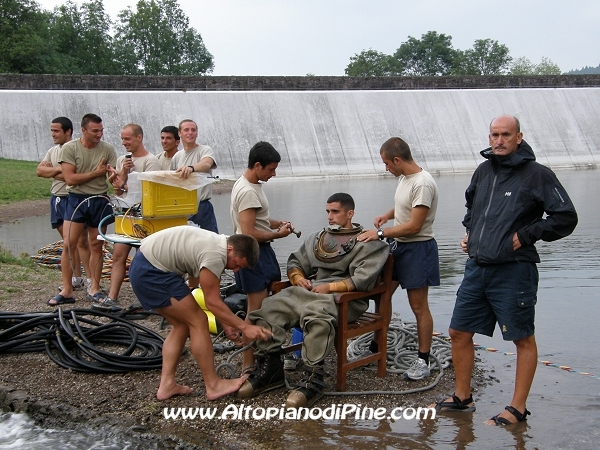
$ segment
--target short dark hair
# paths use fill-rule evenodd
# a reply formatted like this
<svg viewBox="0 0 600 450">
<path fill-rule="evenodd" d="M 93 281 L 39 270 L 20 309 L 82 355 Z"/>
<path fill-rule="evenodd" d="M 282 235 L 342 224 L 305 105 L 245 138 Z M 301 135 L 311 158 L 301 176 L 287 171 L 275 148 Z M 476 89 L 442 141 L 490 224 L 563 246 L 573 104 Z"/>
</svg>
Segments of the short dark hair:
<svg viewBox="0 0 600 450">
<path fill-rule="evenodd" d="M 161 133 L 170 133 L 174 136 L 175 140 L 180 140 L 179 131 L 177 127 L 173 126 L 166 126 L 161 129 Z"/>
<path fill-rule="evenodd" d="M 336 202 L 340 203 L 341 207 L 346 211 L 355 210 L 355 204 L 354 200 L 350 194 L 344 193 L 334 193 L 327 199 L 327 203 L 332 203 Z"/>
<path fill-rule="evenodd" d="M 134 136 L 136 136 L 136 137 L 141 135 L 143 138 L 143 130 L 141 126 L 137 124 L 133 123 L 130 123 L 126 125 L 122 128 L 127 128 L 127 127 L 131 128 L 132 131 Z"/>
<path fill-rule="evenodd" d="M 248 268 L 253 268 L 257 264 L 259 256 L 259 245 L 256 239 L 252 236 L 241 234 L 232 235 L 227 238 L 227 243 L 232 246 L 235 254 L 239 257 L 246 258 L 248 264 Z"/>
<path fill-rule="evenodd" d="M 260 141 L 254 145 L 251 149 L 249 153 L 248 164 L 248 168 L 253 168 L 257 161 L 263 168 L 272 163 L 279 163 L 281 160 L 281 156 L 273 146 L 269 142 Z"/>
<path fill-rule="evenodd" d="M 413 160 L 410 149 L 409 145 L 405 141 L 398 137 L 392 137 L 385 142 L 381 147 L 380 154 L 384 154 L 388 159 L 393 159 L 395 156 L 407 162 L 412 162 Z"/>
<path fill-rule="evenodd" d="M 61 116 L 56 118 L 51 121 L 51 123 L 56 123 L 60 124 L 62 129 L 65 134 L 69 129 L 73 134 L 73 124 L 72 122 L 69 118 Z"/>
<path fill-rule="evenodd" d="M 81 123 L 81 128 L 86 129 L 88 124 L 91 122 L 96 123 L 102 123 L 102 119 L 97 115 L 92 113 L 88 113 L 83 116 Z"/>
</svg>

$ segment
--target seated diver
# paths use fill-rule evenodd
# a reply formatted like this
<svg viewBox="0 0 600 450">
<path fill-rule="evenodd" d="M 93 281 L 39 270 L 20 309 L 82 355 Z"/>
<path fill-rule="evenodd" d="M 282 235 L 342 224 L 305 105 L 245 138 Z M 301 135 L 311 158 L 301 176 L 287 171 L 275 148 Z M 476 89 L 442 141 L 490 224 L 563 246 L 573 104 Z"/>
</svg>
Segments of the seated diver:
<svg viewBox="0 0 600 450">
<path fill-rule="evenodd" d="M 257 341 L 255 352 L 257 359 L 254 369 L 236 394 L 237 398 L 250 398 L 284 385 L 284 365 L 282 357 L 282 346 L 286 341 L 286 331 L 297 326 L 305 333 L 301 353 L 304 366 L 303 378 L 287 397 L 286 406 L 295 408 L 310 406 L 323 395 L 323 389 L 326 385 L 323 379 L 326 374 L 323 370 L 324 359 L 333 347 L 337 322 L 337 308 L 333 298 L 335 293 L 359 290 L 363 291 L 372 289 L 389 255 L 388 243 L 381 241 L 357 242 L 356 237 L 363 229 L 360 225 L 352 223 L 355 205 L 352 197 L 345 193 L 336 193 L 329 197 L 326 204 L 329 226 L 323 230 L 309 235 L 298 251 L 291 254 L 287 263 L 287 273 L 292 286 L 264 300 L 260 309 L 250 312 L 249 317 L 251 322 L 271 331 L 274 335 L 270 341 Z M 368 307 L 368 300 L 350 301 L 348 321 L 353 323 Z"/>
</svg>

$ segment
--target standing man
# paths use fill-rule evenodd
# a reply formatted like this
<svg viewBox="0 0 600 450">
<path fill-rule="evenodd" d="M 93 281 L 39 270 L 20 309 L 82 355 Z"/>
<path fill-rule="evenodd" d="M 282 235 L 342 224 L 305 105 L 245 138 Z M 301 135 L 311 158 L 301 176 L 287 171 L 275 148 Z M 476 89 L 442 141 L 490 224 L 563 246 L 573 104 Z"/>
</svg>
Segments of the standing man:
<svg viewBox="0 0 600 450">
<path fill-rule="evenodd" d="M 206 304 L 224 326 L 227 336 L 236 343 L 242 344 L 241 332 L 247 341 L 267 339 L 272 335 L 269 331 L 247 323 L 231 312 L 220 297 L 220 277 L 225 268 L 236 272 L 241 268 L 255 265 L 258 258 L 258 245 L 255 239 L 244 235 L 224 236 L 191 226 L 178 226 L 159 231 L 144 239 L 130 266 L 130 277 L 133 290 L 145 309 L 154 309 L 172 324 L 172 328 L 165 340 L 162 351 L 163 362 L 157 400 L 164 400 L 176 395 L 190 394 L 194 389 L 177 383 L 175 379 L 175 372 L 186 341 L 190 337 L 190 347 L 204 378 L 207 400 L 214 400 L 237 390 L 246 378 L 220 379 L 215 370 L 213 348 L 208 328 L 207 316 L 200 308 L 183 278 L 186 274 L 200 279 Z"/>
<path fill-rule="evenodd" d="M 86 297 L 91 301 L 98 302 L 103 301 L 106 295 L 101 292 L 99 282 L 101 277 L 103 261 L 102 245 L 103 241 L 98 240 L 98 227 L 103 218 L 112 214 L 112 210 L 107 193 L 108 187 L 107 174 L 110 166 L 115 166 L 117 157 L 115 150 L 112 146 L 101 140 L 103 133 L 102 119 L 94 114 L 86 114 L 81 120 L 82 138 L 65 143 L 62 150 L 61 166 L 64 179 L 68 186 L 67 206 L 65 210 L 63 233 L 66 238 L 61 260 L 63 287 L 60 293 L 48 301 L 48 305 L 53 306 L 75 302 L 72 292 L 72 253 L 87 224 L 91 254 L 90 259 L 90 273 L 91 283 Z"/>
<path fill-rule="evenodd" d="M 335 193 L 328 198 L 326 204 L 328 227 L 309 235 L 299 249 L 288 257 L 287 272 L 291 286 L 272 296 L 266 298 L 259 309 L 249 314 L 250 321 L 273 332 L 273 340 L 257 343 L 257 367 L 237 393 L 237 398 L 248 398 L 284 385 L 284 363 L 281 358 L 281 347 L 287 340 L 286 331 L 293 327 L 300 327 L 306 336 L 302 346 L 302 357 L 304 364 L 303 378 L 287 397 L 286 406 L 294 408 L 310 406 L 321 397 L 325 386 L 323 364 L 334 345 L 335 329 L 338 323 L 338 311 L 334 298 L 335 293 L 354 291 L 366 291 L 372 289 L 378 276 L 389 256 L 389 246 L 382 241 L 357 242 L 356 238 L 364 229 L 353 221 L 355 206 L 353 198 L 348 193 Z M 349 302 L 348 322 L 354 322 L 368 309 L 369 301 L 362 299 Z"/>
<path fill-rule="evenodd" d="M 61 153 L 63 145 L 72 140 L 73 126 L 71 120 L 65 117 L 58 117 L 51 121 L 50 130 L 55 146 L 49 149 L 44 158 L 38 166 L 36 173 L 37 177 L 49 178 L 53 178 L 51 189 L 50 211 L 51 225 L 53 229 L 57 230 L 64 241 L 63 228 L 64 214 L 68 192 L 66 184 L 62 175 L 62 169 L 60 163 Z M 74 275 L 72 278 L 72 286 L 74 290 L 84 289 L 85 284 L 81 271 L 81 264 L 83 263 L 86 276 L 90 277 L 89 264 L 90 253 L 87 233 L 83 232 L 73 253 L 73 267 Z"/>
<path fill-rule="evenodd" d="M 176 170 L 180 175 L 180 177 L 186 179 L 192 172 L 203 172 L 212 175 L 212 171 L 217 165 L 212 148 L 206 145 L 200 145 L 195 142 L 198 136 L 198 128 L 196 123 L 190 119 L 185 119 L 179 123 L 179 135 L 183 144 L 183 151 L 175 153 L 171 162 L 171 169 Z M 198 212 L 194 215 L 190 217 L 190 220 L 202 228 L 213 232 L 218 233 L 218 228 L 213 206 L 210 200 L 212 193 L 212 183 L 208 184 L 198 189 Z"/>
<path fill-rule="evenodd" d="M 293 230 L 293 226 L 290 222 L 271 219 L 269 215 L 269 204 L 261 184 L 276 176 L 276 170 L 281 159 L 280 155 L 270 143 L 264 142 L 258 142 L 249 151 L 248 166 L 241 177 L 235 183 L 232 190 L 230 212 L 235 234 L 244 234 L 252 236 L 258 241 L 260 248 L 260 256 L 257 265 L 251 269 L 243 269 L 234 275 L 237 283 L 247 295 L 247 314 L 261 307 L 263 299 L 267 297 L 269 283 L 281 280 L 281 271 L 275 253 L 270 244 L 273 240 L 285 237 L 291 234 Z M 252 350 L 244 352 L 243 363 L 243 373 L 250 373 L 254 367 L 254 356 Z"/>
<path fill-rule="evenodd" d="M 518 118 L 503 114 L 490 123 L 489 147 L 480 153 L 487 160 L 478 166 L 466 191 L 467 212 L 463 221 L 467 234 L 460 243 L 461 247 L 470 256 L 466 263 L 464 277 L 458 292 L 449 331 L 452 344 L 452 358 L 455 370 L 456 386 L 454 396 L 434 405 L 438 411 L 475 411 L 470 385 L 474 361 L 473 333 L 492 336 L 497 321 L 505 340 L 512 340 L 516 347 L 517 356 L 515 386 L 511 403 L 500 413 L 484 423 L 492 425 L 505 425 L 525 421 L 529 412 L 526 408 L 526 402 L 535 373 L 538 355 L 534 331 L 534 320 L 539 276 L 536 265 L 540 259 L 534 244 L 539 240 L 555 241 L 571 234 L 578 223 L 576 211 L 567 193 L 551 170 L 535 161 L 533 150 L 523 139 Z"/>
<path fill-rule="evenodd" d="M 380 150 L 380 154 L 387 170 L 399 179 L 394 199 L 394 207 L 384 214 L 375 218 L 374 224 L 377 229 L 367 231 L 358 237 L 358 241 L 393 238 L 392 254 L 394 255 L 394 282 L 392 287 L 394 291 L 399 285 L 407 291 L 408 301 L 417 321 L 418 348 L 418 356 L 404 374 L 407 379 L 418 380 L 430 376 L 429 360 L 433 330 L 433 320 L 428 303 L 428 287 L 440 285 L 439 260 L 437 243 L 434 237 L 433 227 L 438 201 L 438 189 L 433 177 L 413 160 L 408 144 L 397 136 L 385 141 Z M 394 223 L 392 227 L 381 228 L 384 223 L 393 219 Z M 371 349 L 375 350 L 375 342 L 371 342 Z"/>
<path fill-rule="evenodd" d="M 165 126 L 161 131 L 161 144 L 164 152 L 156 156 L 161 164 L 161 170 L 170 170 L 173 157 L 178 150 L 178 146 L 180 142 L 179 132 L 176 126 Z"/>
<path fill-rule="evenodd" d="M 117 196 L 125 198 L 128 188 L 127 184 L 129 172 L 144 172 L 162 170 L 157 158 L 146 150 L 143 143 L 143 129 L 137 124 L 132 123 L 125 126 L 121 132 L 122 144 L 129 154 L 121 156 L 117 159 L 116 169 L 112 167 L 108 170 L 110 174 L 108 180 L 111 182 Z M 100 306 L 111 311 L 119 311 L 121 307 L 118 301 L 119 292 L 126 273 L 126 260 L 133 246 L 123 243 L 114 243 L 113 250 L 113 263 L 111 272 L 109 293 L 107 297 L 99 302 Z"/>
</svg>

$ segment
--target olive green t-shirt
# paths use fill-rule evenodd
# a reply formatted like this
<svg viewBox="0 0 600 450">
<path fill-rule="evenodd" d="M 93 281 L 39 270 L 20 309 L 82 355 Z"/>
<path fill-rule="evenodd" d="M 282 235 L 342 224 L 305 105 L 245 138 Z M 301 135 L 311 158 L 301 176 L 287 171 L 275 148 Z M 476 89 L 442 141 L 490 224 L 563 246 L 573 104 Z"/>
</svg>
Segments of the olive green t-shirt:
<svg viewBox="0 0 600 450">
<path fill-rule="evenodd" d="M 115 168 L 117 159 L 117 155 L 113 146 L 101 140 L 95 147 L 89 149 L 82 144 L 80 138 L 69 142 L 63 145 L 62 150 L 61 162 L 72 164 L 75 168 L 76 173 L 84 173 L 91 172 L 95 169 L 103 158 L 105 162 Z M 70 186 L 67 187 L 68 192 L 75 194 L 97 195 L 106 193 L 109 186 L 106 174 L 95 178 L 83 184 Z"/>
</svg>

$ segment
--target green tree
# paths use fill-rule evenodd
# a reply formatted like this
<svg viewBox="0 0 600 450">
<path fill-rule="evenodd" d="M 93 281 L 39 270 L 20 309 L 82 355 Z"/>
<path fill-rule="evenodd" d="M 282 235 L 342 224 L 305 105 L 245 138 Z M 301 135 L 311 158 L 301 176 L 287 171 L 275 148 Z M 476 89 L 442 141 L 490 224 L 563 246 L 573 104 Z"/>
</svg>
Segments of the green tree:
<svg viewBox="0 0 600 450">
<path fill-rule="evenodd" d="M 176 0 L 139 0 L 134 11 L 130 8 L 119 13 L 119 20 L 116 26 L 115 45 L 116 54 L 124 73 L 151 75 L 194 75 L 210 73 L 214 67 L 213 58 L 206 48 L 200 34 L 193 28 L 189 27 L 189 20 L 179 6 Z"/>
<path fill-rule="evenodd" d="M 561 70 L 559 66 L 548 58 L 543 56 L 541 62 L 536 66 L 535 71 L 535 75 L 561 75 Z"/>
<path fill-rule="evenodd" d="M 481 39 L 475 41 L 472 49 L 465 50 L 464 52 L 458 52 L 454 64 L 453 73 L 463 75 L 502 75 L 508 73 L 512 59 L 509 54 L 510 53 L 508 47 L 494 40 L 488 39 Z"/>
<path fill-rule="evenodd" d="M 344 73 L 348 76 L 390 76 L 399 75 L 401 72 L 399 64 L 399 61 L 392 56 L 370 49 L 368 50 L 364 50 L 360 53 L 355 55 L 350 58 L 350 63 L 346 68 Z"/>
<path fill-rule="evenodd" d="M 102 0 L 91 0 L 81 5 L 81 8 L 70 0 L 64 4 L 56 7 L 52 15 L 52 22 L 51 33 L 55 48 L 60 56 L 60 60 L 57 64 L 60 68 L 60 73 L 93 74 L 115 74 L 119 70 L 115 60 L 113 39 L 110 33 L 112 23 L 104 8 Z"/>
<path fill-rule="evenodd" d="M 40 9 L 39 5 L 34 0 L 1 0 L 0 5 L 0 72 L 11 73 L 53 73 L 52 65 L 54 52 L 49 37 L 48 14 Z"/>
<path fill-rule="evenodd" d="M 422 35 L 420 40 L 410 36 L 406 42 L 403 42 L 394 55 L 402 69 L 402 75 L 421 76 L 443 76 L 451 73 L 456 52 L 452 46 L 452 37 L 444 34 L 439 34 L 434 31 L 430 31 Z"/>
<path fill-rule="evenodd" d="M 510 71 L 510 75 L 532 75 L 535 69 L 535 65 L 529 59 L 525 57 L 520 57 L 513 60 L 511 64 Z"/>
<path fill-rule="evenodd" d="M 510 68 L 510 75 L 559 75 L 562 73 L 559 66 L 546 57 L 542 57 L 540 64 L 535 64 L 525 57 L 521 57 L 514 60 Z"/>
</svg>

